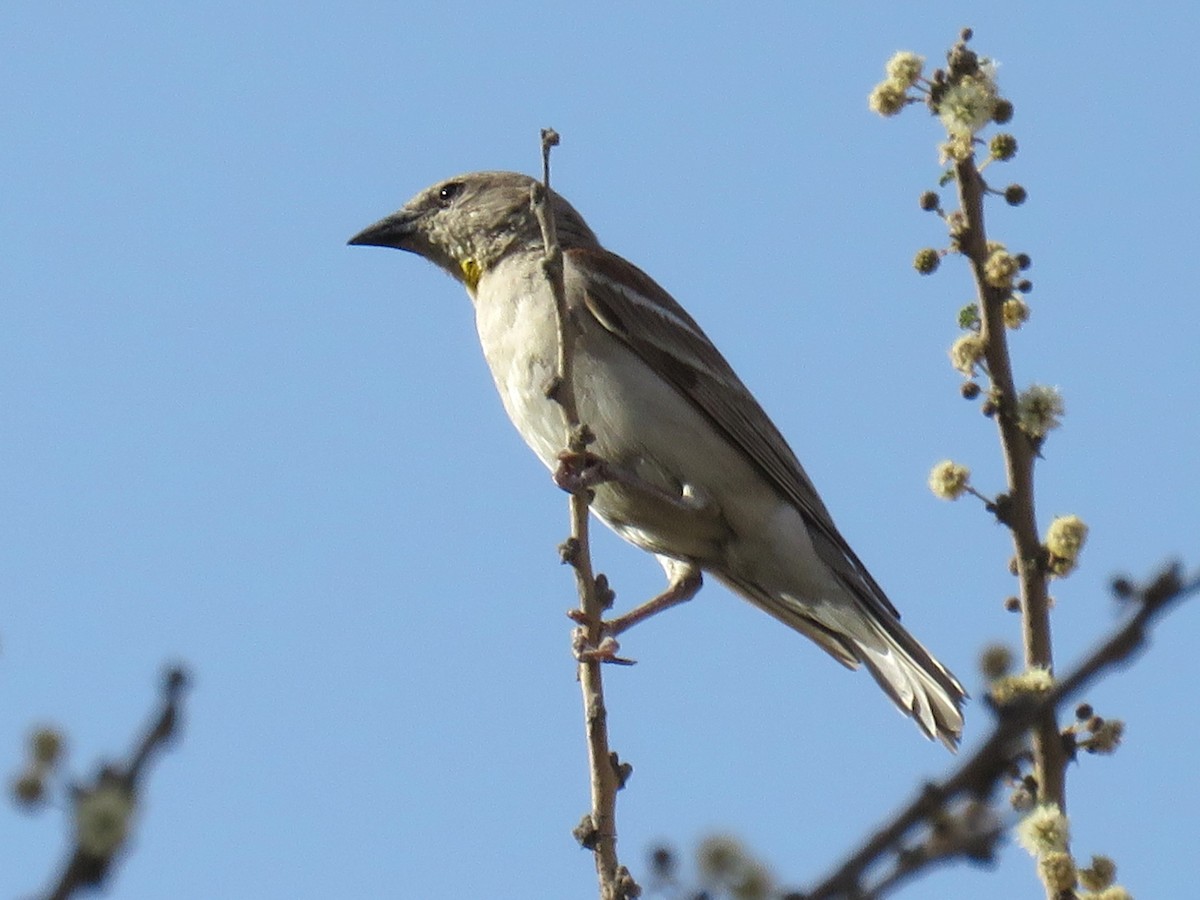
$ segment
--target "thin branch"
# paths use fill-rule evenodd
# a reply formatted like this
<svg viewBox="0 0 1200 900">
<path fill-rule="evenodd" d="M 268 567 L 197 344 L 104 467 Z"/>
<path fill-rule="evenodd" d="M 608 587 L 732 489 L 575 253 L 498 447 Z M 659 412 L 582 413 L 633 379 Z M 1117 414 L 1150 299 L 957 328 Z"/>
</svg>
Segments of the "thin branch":
<svg viewBox="0 0 1200 900">
<path fill-rule="evenodd" d="M 572 566 L 581 603 L 575 619 L 580 624 L 574 640 L 579 661 L 578 676 L 582 694 L 590 775 L 591 809 L 574 832 L 581 844 L 593 851 L 598 876 L 601 900 L 623 900 L 636 895 L 637 888 L 628 870 L 619 864 L 616 848 L 616 796 L 622 777 L 615 754 L 610 751 L 607 729 L 607 712 L 604 699 L 601 656 L 586 651 L 600 647 L 603 638 L 604 592 L 599 590 L 591 561 L 589 539 L 590 490 L 580 478 L 569 494 L 570 536 L 562 548 L 562 558 Z M 557 372 L 546 392 L 562 409 L 565 430 L 563 464 L 583 458 L 591 438 L 585 424 L 580 421 L 574 388 L 571 350 L 576 339 L 576 327 L 565 296 L 562 253 L 557 238 L 549 176 L 549 151 L 560 139 L 552 129 L 542 129 L 543 182 L 531 187 L 531 204 L 542 232 L 544 245 L 543 272 L 553 292 L 558 324 Z"/>
<path fill-rule="evenodd" d="M 807 900 L 833 900 L 838 897 L 871 900 L 884 896 L 885 891 L 931 864 L 945 859 L 944 854 L 915 862 L 902 851 L 912 839 L 912 832 L 942 814 L 958 799 L 968 797 L 983 800 L 990 797 L 1010 769 L 1014 758 L 1024 749 L 1025 736 L 1055 710 L 1111 668 L 1125 662 L 1146 643 L 1149 625 L 1175 603 L 1200 591 L 1200 573 L 1183 582 L 1178 566 L 1169 566 L 1136 594 L 1137 609 L 1132 616 L 1045 695 L 1026 698 L 1000 708 L 994 729 L 981 746 L 942 781 L 927 784 L 917 798 L 872 835 L 829 876 L 810 891 L 801 895 Z M 866 872 L 890 855 L 895 857 L 894 869 L 904 869 L 902 879 L 893 870 L 886 873 L 871 887 L 863 887 Z"/>
<path fill-rule="evenodd" d="M 988 284 L 984 271 L 990 253 L 984 223 L 984 196 L 987 189 L 973 156 L 955 165 L 960 205 L 966 221 L 966 229 L 959 236 L 959 249 L 970 261 L 976 283 L 987 369 L 997 396 L 997 423 L 1006 468 L 1010 503 L 1006 521 L 1012 533 L 1019 583 L 1025 665 L 1054 671 L 1047 583 L 1043 549 L 1036 522 L 1033 473 L 1036 452 L 1028 436 L 1018 425 L 1016 392 L 1002 308 L 1011 291 Z M 1033 734 L 1034 773 L 1039 787 L 1039 799 L 1054 803 L 1066 812 L 1065 781 L 1066 757 L 1053 707 L 1046 709 Z"/>
<path fill-rule="evenodd" d="M 130 819 L 135 812 L 139 787 L 148 764 L 154 754 L 162 750 L 178 732 L 182 693 L 187 685 L 187 676 L 181 668 L 171 668 L 164 677 L 160 710 L 153 722 L 141 738 L 124 766 L 103 765 L 91 786 L 76 786 L 72 791 L 76 833 L 75 844 L 54 887 L 45 896 L 46 900 L 66 900 L 78 890 L 102 886 L 111 870 L 112 863 L 124 845 Z"/>
</svg>

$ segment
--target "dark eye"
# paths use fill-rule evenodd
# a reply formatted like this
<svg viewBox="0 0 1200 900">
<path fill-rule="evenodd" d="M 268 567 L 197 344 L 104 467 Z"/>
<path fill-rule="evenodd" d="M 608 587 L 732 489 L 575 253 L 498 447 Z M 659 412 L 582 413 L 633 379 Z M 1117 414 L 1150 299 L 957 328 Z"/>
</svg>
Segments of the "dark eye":
<svg viewBox="0 0 1200 900">
<path fill-rule="evenodd" d="M 438 193 L 438 203 L 444 207 L 449 205 L 457 195 L 461 192 L 463 185 L 461 182 L 449 182 L 441 187 Z"/>
</svg>

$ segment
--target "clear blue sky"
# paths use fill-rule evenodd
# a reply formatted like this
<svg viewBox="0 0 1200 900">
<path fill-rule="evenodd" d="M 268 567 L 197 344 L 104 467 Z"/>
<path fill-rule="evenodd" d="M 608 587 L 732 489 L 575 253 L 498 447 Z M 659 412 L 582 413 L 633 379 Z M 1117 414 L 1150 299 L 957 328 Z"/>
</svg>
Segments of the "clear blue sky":
<svg viewBox="0 0 1200 900">
<path fill-rule="evenodd" d="M 915 200 L 936 178 L 936 128 L 919 109 L 887 123 L 867 113 L 866 95 L 897 48 L 938 56 L 965 23 L 976 27 L 978 49 L 998 57 L 1022 152 L 995 180 L 1029 188 L 1023 209 L 992 208 L 993 236 L 1033 255 L 1033 320 L 1013 341 L 1019 381 L 1059 384 L 1070 413 L 1040 466 L 1040 514 L 1080 513 L 1093 528 L 1080 572 L 1056 588 L 1059 660 L 1072 662 L 1115 622 L 1105 584 L 1116 570 L 1142 575 L 1173 554 L 1198 562 L 1196 231 L 1198 109 L 1192 101 L 1197 15 L 1192 4 L 1088 4 L 616 4 L 603 12 L 568 4 L 220 3 L 8 4 L 0 15 L 0 179 L 0 771 L 17 770 L 27 727 L 49 719 L 68 730 L 76 771 L 125 748 L 146 717 L 163 662 L 183 659 L 195 673 L 183 741 L 155 767 L 133 853 L 115 876 L 114 898 L 594 897 L 592 861 L 569 837 L 587 802 L 579 697 L 568 643 L 572 582 L 553 551 L 565 530 L 565 501 L 504 419 L 475 342 L 468 299 L 450 280 L 411 255 L 343 246 L 347 237 L 439 178 L 484 167 L 536 171 L 539 127 L 561 131 L 554 181 L 612 248 L 647 269 L 700 320 L 795 445 L 845 533 L 905 614 L 905 622 L 978 693 L 977 655 L 986 642 L 1016 642 L 1006 535 L 974 505 L 940 503 L 924 487 L 929 465 L 949 455 L 972 466 L 982 490 L 1001 485 L 994 427 L 960 399 L 945 353 L 971 289 L 961 263 L 923 280 L 910 270 L 913 251 L 944 238 Z M 640 665 L 608 673 L 613 744 L 636 769 L 619 807 L 622 855 L 641 872 L 644 848 L 726 830 L 743 838 L 788 883 L 802 887 L 951 759 L 895 712 L 866 675 L 847 673 L 798 636 L 713 585 L 691 604 L 635 630 L 622 644 Z M 1110 853 L 1137 897 L 1183 897 L 1196 889 L 1187 859 L 1198 841 L 1194 703 L 1200 606 L 1175 612 L 1136 667 L 1088 694 L 1100 714 L 1127 719 L 1128 746 L 1070 771 L 1076 851 Z M 30 818 L 0 808 L 0 898 L 31 893 L 55 871 L 66 838 L 58 811 Z M 907 898 L 1040 896 L 1029 857 L 1010 845 L 994 874 L 955 866 L 901 893 Z M 625 607 L 657 590 L 662 575 L 651 559 L 603 534 L 596 550 Z M 989 728 L 979 703 L 968 708 L 967 749 Z"/>
</svg>

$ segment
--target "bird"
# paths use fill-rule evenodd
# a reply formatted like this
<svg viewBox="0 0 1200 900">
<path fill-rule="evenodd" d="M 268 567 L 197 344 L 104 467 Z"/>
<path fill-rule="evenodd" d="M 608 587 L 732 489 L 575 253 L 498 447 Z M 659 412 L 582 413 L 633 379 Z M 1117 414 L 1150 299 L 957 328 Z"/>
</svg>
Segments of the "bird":
<svg viewBox="0 0 1200 900">
<path fill-rule="evenodd" d="M 705 573 L 812 641 L 847 668 L 865 667 L 900 710 L 909 715 L 925 735 L 955 750 L 961 738 L 966 691 L 956 677 L 901 625 L 898 611 L 836 527 L 827 508 L 788 442 L 692 316 L 644 271 L 604 247 L 578 211 L 554 190 L 548 194 L 562 257 L 562 286 L 575 337 L 568 348 L 579 418 L 595 437 L 589 451 L 607 467 L 608 477 L 593 487 L 592 513 L 625 540 L 658 558 L 669 584 L 645 609 L 647 613 L 687 600 L 699 590 Z M 530 197 L 541 182 L 516 172 L 486 171 L 460 175 L 427 187 L 398 210 L 350 237 L 349 244 L 400 249 L 424 257 L 464 285 L 472 302 L 482 350 L 506 412 L 525 442 L 552 472 L 559 471 L 565 442 L 563 412 L 547 390 L 557 373 L 559 326 L 554 291 L 543 270 L 546 243 Z M 637 611 L 608 624 L 615 634 L 644 616 Z"/>
</svg>

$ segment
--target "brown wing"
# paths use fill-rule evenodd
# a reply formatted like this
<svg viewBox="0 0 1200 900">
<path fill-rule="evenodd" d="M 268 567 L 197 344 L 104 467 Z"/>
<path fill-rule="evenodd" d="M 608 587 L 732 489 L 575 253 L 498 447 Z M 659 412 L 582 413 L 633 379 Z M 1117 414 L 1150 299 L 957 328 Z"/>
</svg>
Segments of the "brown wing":
<svg viewBox="0 0 1200 900">
<path fill-rule="evenodd" d="M 671 296 L 640 269 L 604 249 L 576 248 L 568 250 L 567 278 L 581 278 L 586 311 L 680 391 L 736 447 L 774 484 L 778 491 L 800 511 L 808 525 L 819 556 L 870 606 L 899 618 L 899 614 L 834 525 L 813 484 L 782 435 L 693 318 Z"/>
</svg>

